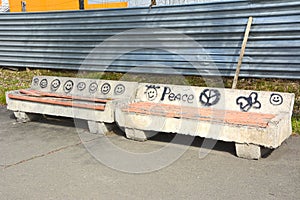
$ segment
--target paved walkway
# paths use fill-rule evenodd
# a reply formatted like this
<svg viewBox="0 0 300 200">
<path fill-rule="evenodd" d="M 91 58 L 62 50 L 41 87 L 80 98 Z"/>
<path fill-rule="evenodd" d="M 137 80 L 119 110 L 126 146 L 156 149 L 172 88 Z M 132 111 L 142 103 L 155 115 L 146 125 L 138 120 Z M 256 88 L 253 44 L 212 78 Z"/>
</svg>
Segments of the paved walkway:
<svg viewBox="0 0 300 200">
<path fill-rule="evenodd" d="M 245 199 L 299 199 L 300 195 L 300 137 L 291 137 L 278 149 L 266 158 L 256 161 L 251 161 L 238 158 L 234 156 L 234 144 L 219 142 L 211 153 L 203 159 L 199 159 L 199 148 L 197 144 L 202 142 L 198 138 L 189 149 L 179 159 L 169 166 L 154 172 L 142 174 L 130 174 L 111 169 L 102 164 L 92 157 L 80 141 L 72 120 L 45 120 L 23 124 L 16 123 L 9 112 L 4 108 L 0 108 L 0 199 Z M 152 151 L 163 147 L 168 143 L 159 136 L 155 139 L 142 143 L 125 139 L 123 135 L 111 134 L 107 137 L 120 147 L 134 151 Z M 91 140 L 96 139 L 101 140 L 102 136 L 90 135 Z M 183 145 L 176 144 L 179 149 Z"/>
</svg>

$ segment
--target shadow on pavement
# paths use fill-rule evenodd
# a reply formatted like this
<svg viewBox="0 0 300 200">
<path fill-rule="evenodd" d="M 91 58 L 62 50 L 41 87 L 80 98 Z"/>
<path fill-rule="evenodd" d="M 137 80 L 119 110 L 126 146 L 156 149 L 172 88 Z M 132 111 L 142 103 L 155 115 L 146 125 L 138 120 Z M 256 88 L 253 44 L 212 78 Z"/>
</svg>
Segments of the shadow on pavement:
<svg viewBox="0 0 300 200">
<path fill-rule="evenodd" d="M 173 133 L 159 133 L 149 139 L 153 141 L 165 143 L 172 143 L 180 145 L 188 145 L 194 147 L 204 148 L 203 143 L 205 140 L 215 144 L 212 149 L 216 151 L 226 152 L 232 155 L 236 156 L 235 147 L 235 143 L 233 142 L 216 141 L 216 140 L 198 137 L 194 137 L 192 144 L 186 144 L 185 141 L 191 141 L 193 136 L 175 134 Z M 41 123 L 52 125 L 62 126 L 67 127 L 74 127 L 83 129 L 88 130 L 87 120 L 76 119 L 64 117 L 53 116 L 45 115 L 41 115 L 37 121 Z M 112 133 L 119 136 L 126 137 L 124 132 L 114 123 L 113 130 L 112 128 Z M 274 151 L 269 149 L 261 147 L 262 154 L 262 158 L 266 158 Z M 173 140 L 175 136 L 181 138 L 175 142 Z M 10 113 L 10 118 L 15 119 L 13 113 Z"/>
</svg>

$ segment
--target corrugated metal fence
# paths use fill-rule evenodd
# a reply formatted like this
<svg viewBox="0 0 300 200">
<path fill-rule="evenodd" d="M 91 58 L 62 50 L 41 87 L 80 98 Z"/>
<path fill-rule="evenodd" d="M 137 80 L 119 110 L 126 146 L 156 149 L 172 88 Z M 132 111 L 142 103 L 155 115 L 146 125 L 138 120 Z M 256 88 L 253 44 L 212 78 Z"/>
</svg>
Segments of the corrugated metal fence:
<svg viewBox="0 0 300 200">
<path fill-rule="evenodd" d="M 191 4 L 207 2 L 219 1 L 221 0 L 156 0 L 156 2 L 158 6 L 167 5 L 176 5 Z M 151 1 L 152 0 L 123 0 L 128 2 L 128 6 L 131 7 L 149 6 Z"/>
<path fill-rule="evenodd" d="M 238 58 L 248 17 L 253 15 L 253 22 L 240 75 L 246 77 L 270 77 L 300 79 L 300 1 L 284 0 L 261 1 L 243 0 L 228 1 L 223 1 L 190 5 L 155 7 L 150 10 L 146 8 L 137 8 L 102 10 L 35 13 L 8 13 L 0 14 L 0 66 L 29 67 L 79 70 L 84 63 L 84 69 L 100 71 L 107 71 L 149 73 L 179 73 L 187 75 L 212 75 L 218 75 L 217 69 L 224 76 L 233 76 Z M 181 34 L 187 35 L 198 43 L 203 49 L 199 50 L 190 39 L 183 36 Z M 118 36 L 113 35 L 128 31 Z M 94 49 L 99 44 L 98 48 Z"/>
</svg>

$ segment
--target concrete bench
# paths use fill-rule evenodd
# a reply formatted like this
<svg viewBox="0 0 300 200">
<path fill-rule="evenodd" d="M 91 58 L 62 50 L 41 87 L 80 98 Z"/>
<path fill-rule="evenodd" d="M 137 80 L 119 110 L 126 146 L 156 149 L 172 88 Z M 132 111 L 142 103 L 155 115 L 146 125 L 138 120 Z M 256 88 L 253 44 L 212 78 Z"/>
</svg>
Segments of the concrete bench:
<svg viewBox="0 0 300 200">
<path fill-rule="evenodd" d="M 292 132 L 291 125 L 291 118 L 294 101 L 294 94 L 274 92 L 239 90 L 197 87 L 185 86 L 152 84 L 140 83 L 138 88 L 135 100 L 128 104 L 116 109 L 116 121 L 121 128 L 125 129 L 126 137 L 132 139 L 142 141 L 146 140 L 156 132 L 169 132 L 202 137 L 231 142 L 235 142 L 237 156 L 250 159 L 259 159 L 261 156 L 261 147 L 265 147 L 271 149 L 277 148 L 284 140 L 290 136 Z"/>
<path fill-rule="evenodd" d="M 43 76 L 38 76 L 33 78 L 31 88 L 7 92 L 6 95 L 8 109 L 13 111 L 18 121 L 25 122 L 32 120 L 35 114 L 42 114 L 75 118 L 87 120 L 90 132 L 95 133 L 103 133 L 107 131 L 109 124 L 114 122 L 115 107 L 118 102 L 127 100 L 134 97 L 138 83 L 133 82 L 102 80 L 61 77 Z"/>
</svg>

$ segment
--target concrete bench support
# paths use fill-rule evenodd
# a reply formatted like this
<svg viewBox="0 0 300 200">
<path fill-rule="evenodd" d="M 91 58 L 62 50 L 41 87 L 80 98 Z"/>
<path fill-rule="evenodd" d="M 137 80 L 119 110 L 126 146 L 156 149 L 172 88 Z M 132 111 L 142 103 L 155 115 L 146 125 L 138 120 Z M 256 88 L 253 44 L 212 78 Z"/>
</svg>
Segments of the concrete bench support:
<svg viewBox="0 0 300 200">
<path fill-rule="evenodd" d="M 90 132 L 94 134 L 105 134 L 113 129 L 113 125 L 112 124 L 108 124 L 103 122 L 89 121 L 88 122 L 88 127 Z"/>
<path fill-rule="evenodd" d="M 153 137 L 156 133 L 155 131 L 149 131 L 141 130 L 137 129 L 125 128 L 126 137 L 129 139 L 135 140 L 138 141 L 145 141 L 149 138 Z"/>
<path fill-rule="evenodd" d="M 245 144 L 235 143 L 236 153 L 238 157 L 249 159 L 260 159 L 261 157 L 261 150 L 260 146 L 251 144 Z"/>
<path fill-rule="evenodd" d="M 27 113 L 19 111 L 15 111 L 14 114 L 15 118 L 16 116 L 17 122 L 25 123 L 30 121 L 34 121 L 38 119 L 40 116 L 39 114 Z"/>
</svg>

